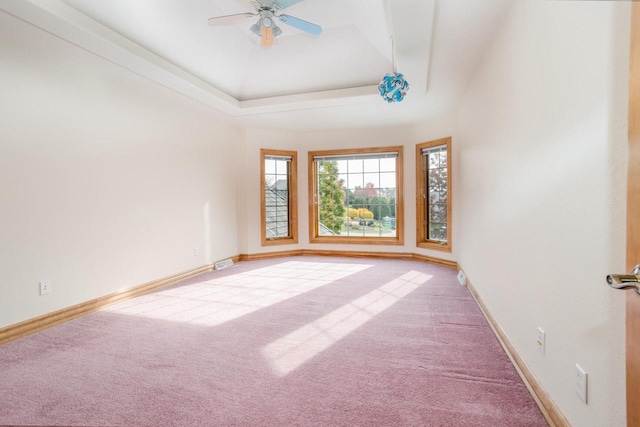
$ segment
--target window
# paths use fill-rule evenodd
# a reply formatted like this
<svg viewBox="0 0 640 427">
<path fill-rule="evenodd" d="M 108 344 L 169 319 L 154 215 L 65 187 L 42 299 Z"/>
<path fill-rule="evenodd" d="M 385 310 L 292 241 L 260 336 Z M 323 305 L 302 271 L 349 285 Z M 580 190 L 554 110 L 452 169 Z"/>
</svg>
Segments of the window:
<svg viewBox="0 0 640 427">
<path fill-rule="evenodd" d="M 451 138 L 447 138 L 416 145 L 417 199 L 417 246 L 419 247 L 446 251 L 451 252 L 451 193 L 450 189 L 451 163 Z"/>
<path fill-rule="evenodd" d="M 309 152 L 310 242 L 317 243 L 403 244 L 402 147 L 385 147 L 367 149 Z"/>
<path fill-rule="evenodd" d="M 297 153 L 293 151 L 285 151 L 261 149 L 261 205 L 262 245 L 292 244 L 297 242 L 297 196 L 296 192 L 297 184 Z"/>
</svg>

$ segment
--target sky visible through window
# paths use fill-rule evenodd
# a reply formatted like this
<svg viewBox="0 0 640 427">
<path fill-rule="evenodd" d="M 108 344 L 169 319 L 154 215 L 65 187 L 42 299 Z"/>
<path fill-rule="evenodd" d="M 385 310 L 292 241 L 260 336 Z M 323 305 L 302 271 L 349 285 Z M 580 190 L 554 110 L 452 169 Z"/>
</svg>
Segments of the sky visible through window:
<svg viewBox="0 0 640 427">
<path fill-rule="evenodd" d="M 349 159 L 339 158 L 327 158 L 319 161 L 318 179 L 320 235 L 330 235 L 368 237 L 396 237 L 396 219 L 397 153 L 383 154 L 368 154 L 363 156 L 353 155 Z M 332 191 L 331 187 L 336 181 L 338 185 Z M 340 197 L 335 196 L 337 191 L 341 192 Z"/>
<path fill-rule="evenodd" d="M 339 178 L 343 181 L 344 187 L 354 191 L 357 187 L 364 188 L 368 184 L 372 184 L 375 189 L 395 189 L 396 185 L 396 158 L 382 158 L 378 159 L 337 160 Z"/>
</svg>

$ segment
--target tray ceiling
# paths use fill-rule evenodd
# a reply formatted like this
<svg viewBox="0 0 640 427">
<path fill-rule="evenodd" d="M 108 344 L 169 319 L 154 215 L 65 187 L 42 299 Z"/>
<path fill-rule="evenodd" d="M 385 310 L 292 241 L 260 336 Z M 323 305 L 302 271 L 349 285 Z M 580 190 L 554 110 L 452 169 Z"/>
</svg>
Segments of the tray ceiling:
<svg viewBox="0 0 640 427">
<path fill-rule="evenodd" d="M 264 126 L 299 130 L 319 128 L 406 124 L 451 112 L 456 107 L 489 39 L 512 0 L 305 0 L 286 9 L 284 13 L 321 25 L 324 31 L 316 37 L 284 24 L 278 24 L 284 32 L 271 47 L 261 47 L 260 39 L 249 30 L 256 18 L 222 26 L 206 25 L 209 17 L 254 11 L 246 0 L 108 0 L 5 0 L 0 7 L 5 11 L 102 57 L 220 111 L 248 126 Z M 393 70 L 394 60 L 397 69 L 405 75 L 411 86 L 404 102 L 388 105 L 377 94 L 377 84 L 384 75 Z"/>
</svg>

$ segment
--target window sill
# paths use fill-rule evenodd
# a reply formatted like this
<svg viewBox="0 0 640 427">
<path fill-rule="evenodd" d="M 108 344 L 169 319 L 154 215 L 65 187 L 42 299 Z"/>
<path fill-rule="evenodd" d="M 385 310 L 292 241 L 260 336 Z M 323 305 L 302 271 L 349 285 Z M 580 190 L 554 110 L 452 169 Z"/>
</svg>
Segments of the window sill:
<svg viewBox="0 0 640 427">
<path fill-rule="evenodd" d="M 398 238 L 393 238 L 351 237 L 346 236 L 344 237 L 326 237 L 320 236 L 310 238 L 310 243 L 329 244 L 348 244 L 371 245 L 402 245 L 403 243 L 402 239 Z"/>
<path fill-rule="evenodd" d="M 434 250 L 451 253 L 452 252 L 451 245 L 447 242 L 448 243 L 444 243 L 433 241 L 423 241 L 417 243 L 417 247 L 420 248 Z"/>
<path fill-rule="evenodd" d="M 287 238 L 265 239 L 262 240 L 261 245 L 264 246 L 276 246 L 281 245 L 296 244 L 298 243 L 298 239 L 293 237 L 289 237 Z"/>
</svg>

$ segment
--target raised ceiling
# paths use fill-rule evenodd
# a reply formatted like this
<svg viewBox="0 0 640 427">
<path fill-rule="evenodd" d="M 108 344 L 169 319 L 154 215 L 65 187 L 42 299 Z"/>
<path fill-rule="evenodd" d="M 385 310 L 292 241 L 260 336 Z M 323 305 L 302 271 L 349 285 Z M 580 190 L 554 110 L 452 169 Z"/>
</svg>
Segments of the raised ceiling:
<svg viewBox="0 0 640 427">
<path fill-rule="evenodd" d="M 454 111 L 493 33 L 512 0 L 303 0 L 281 12 L 321 25 L 323 32 L 317 37 L 280 23 L 283 33 L 271 47 L 261 47 L 259 38 L 249 30 L 256 18 L 222 26 L 206 25 L 209 17 L 255 11 L 248 0 L 7 0 L 0 5 L 3 10 L 141 75 L 227 114 L 230 119 L 246 126 L 301 130 L 407 124 L 414 123 Z M 404 102 L 388 105 L 377 93 L 377 84 L 385 74 L 392 71 L 394 64 L 411 84 Z"/>
<path fill-rule="evenodd" d="M 283 12 L 321 25 L 325 31 L 320 35 L 313 36 L 290 26 L 279 24 L 283 33 L 270 48 L 262 47 L 259 38 L 249 30 L 257 18 L 221 26 L 208 26 L 208 17 L 255 11 L 248 1 L 232 0 L 223 1 L 121 0 L 100 1 L 90 0 L 62 0 L 67 4 L 104 25 L 240 101 L 288 95 L 374 85 L 391 69 L 391 37 L 382 0 L 306 0 L 287 8 Z"/>
</svg>

